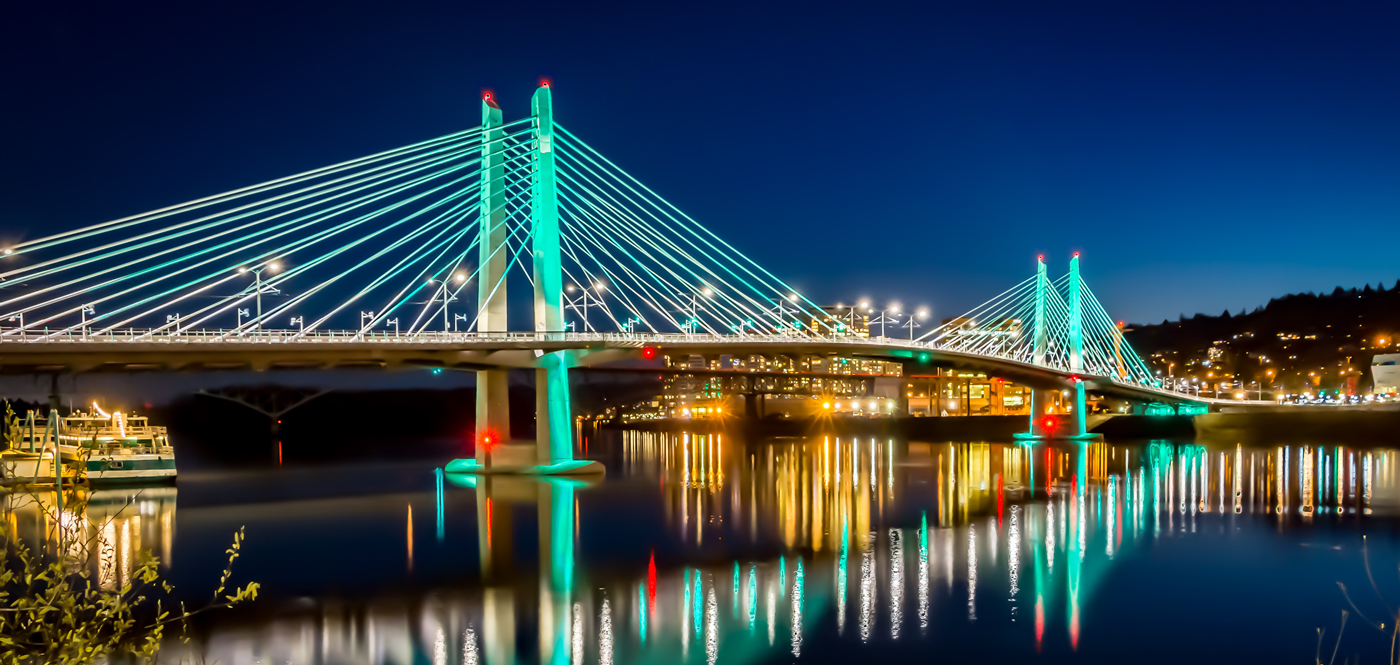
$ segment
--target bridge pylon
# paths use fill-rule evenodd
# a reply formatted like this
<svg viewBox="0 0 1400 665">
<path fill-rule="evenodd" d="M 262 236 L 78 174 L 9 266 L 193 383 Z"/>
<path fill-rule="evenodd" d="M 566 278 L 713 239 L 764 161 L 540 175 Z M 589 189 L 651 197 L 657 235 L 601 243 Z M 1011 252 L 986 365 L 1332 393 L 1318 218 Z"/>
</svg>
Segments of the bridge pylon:
<svg viewBox="0 0 1400 665">
<path fill-rule="evenodd" d="M 570 351 L 538 352 L 535 373 L 536 395 L 536 437 L 533 460 L 522 459 L 519 445 L 510 445 L 507 369 L 490 369 L 477 371 L 477 450 L 475 458 L 452 460 L 444 470 L 456 473 L 510 473 L 556 475 L 602 473 L 601 463 L 573 459 L 573 421 L 570 405 L 568 368 L 573 359 Z M 563 290 L 558 195 L 556 179 L 552 90 L 548 82 L 542 82 L 531 99 L 533 123 L 533 164 L 530 174 L 529 233 L 532 262 L 534 332 L 541 342 L 565 333 L 562 305 Z M 502 112 L 490 92 L 483 96 L 483 145 L 480 165 L 482 186 L 480 239 L 479 332 L 506 332 L 506 277 L 509 266 L 504 141 L 492 139 L 495 132 L 504 137 Z M 495 441 L 505 445 L 501 459 L 495 459 Z"/>
<path fill-rule="evenodd" d="M 1067 283 L 1068 303 L 1060 302 L 1067 309 L 1062 341 L 1072 375 L 1074 401 L 1071 406 L 1067 425 L 1048 412 L 1052 390 L 1033 388 L 1028 431 L 1015 436 L 1022 441 L 1098 441 L 1103 435 L 1088 433 L 1085 384 L 1081 377 L 1085 373 L 1083 328 L 1083 307 L 1079 269 L 1079 252 L 1071 258 Z M 1032 363 L 1042 367 L 1050 367 L 1047 357 L 1052 336 L 1059 338 L 1047 319 L 1047 295 L 1051 289 L 1042 255 L 1037 258 L 1034 305 Z"/>
</svg>

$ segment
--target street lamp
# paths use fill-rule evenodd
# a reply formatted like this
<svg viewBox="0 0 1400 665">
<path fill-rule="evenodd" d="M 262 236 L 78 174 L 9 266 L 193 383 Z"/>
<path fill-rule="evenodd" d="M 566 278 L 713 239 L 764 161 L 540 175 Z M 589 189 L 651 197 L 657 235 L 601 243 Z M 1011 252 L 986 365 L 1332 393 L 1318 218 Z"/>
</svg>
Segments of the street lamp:
<svg viewBox="0 0 1400 665">
<path fill-rule="evenodd" d="M 565 302 L 565 309 L 572 309 L 581 316 L 585 331 L 594 331 L 589 323 L 587 317 L 587 311 L 590 304 L 606 307 L 601 299 L 592 295 L 591 291 L 601 294 L 605 289 L 604 285 L 600 282 L 582 289 L 571 284 L 566 286 L 564 298 Z M 581 292 L 577 298 L 570 298 L 567 294 L 576 292 Z"/>
<path fill-rule="evenodd" d="M 358 335 L 363 338 L 364 333 L 368 328 L 365 324 L 367 318 L 370 322 L 371 327 L 375 318 L 375 312 L 368 312 L 360 311 L 360 321 L 361 329 Z"/>
<path fill-rule="evenodd" d="M 172 337 L 179 331 L 180 313 L 174 313 L 176 314 L 166 316 L 167 323 L 173 322 L 174 326 L 170 334 Z"/>
<path fill-rule="evenodd" d="M 459 271 L 449 280 L 445 279 L 441 281 L 441 286 L 427 302 L 429 308 L 433 302 L 440 297 L 443 301 L 443 313 L 444 333 L 448 332 L 449 328 L 449 318 L 448 303 L 453 300 L 457 299 L 455 295 L 449 296 L 447 292 L 448 285 L 452 282 L 457 282 L 459 292 L 461 287 L 466 280 L 466 275 Z M 429 277 L 427 281 L 430 285 L 437 281 Z"/>
<path fill-rule="evenodd" d="M 926 309 L 920 309 L 917 313 L 917 315 L 911 315 L 906 323 L 901 327 L 905 327 L 909 329 L 909 338 L 911 342 L 913 338 L 914 327 L 922 327 L 916 322 L 916 318 L 927 318 L 929 314 Z"/>
<path fill-rule="evenodd" d="M 240 329 L 239 334 L 241 337 L 242 333 L 241 329 L 242 323 L 242 319 L 249 316 L 249 310 L 246 308 L 238 308 L 236 311 L 236 315 L 237 327 Z"/>
<path fill-rule="evenodd" d="M 395 330 L 395 337 L 399 337 L 399 320 L 396 316 L 396 318 L 388 320 L 385 323 L 389 325 L 393 325 Z"/>
<path fill-rule="evenodd" d="M 701 290 L 700 294 L 689 294 L 690 301 L 689 316 L 682 328 L 687 335 L 693 334 L 701 322 L 698 317 L 698 310 L 701 309 L 698 304 L 702 296 L 707 298 L 713 295 L 712 288 L 706 287 Z"/>
<path fill-rule="evenodd" d="M 256 332 L 261 333 L 262 329 L 262 319 L 261 296 L 264 290 L 262 283 L 261 275 L 264 270 L 269 270 L 273 272 L 280 270 L 280 266 L 277 262 L 272 262 L 255 268 L 239 267 L 238 274 L 251 273 L 255 276 L 254 290 L 255 292 L 256 313 L 255 328 Z M 274 287 L 267 287 L 269 293 L 280 294 L 280 291 Z"/>
<path fill-rule="evenodd" d="M 82 321 L 82 338 L 85 342 L 88 338 L 87 315 L 91 314 L 95 315 L 95 309 L 93 304 L 86 304 L 81 307 Z"/>
<path fill-rule="evenodd" d="M 898 304 L 892 304 L 886 309 L 880 310 L 880 315 L 870 322 L 872 324 L 880 324 L 880 337 L 885 337 L 885 324 L 898 324 L 897 316 L 900 308 Z M 887 314 L 892 312 L 895 316 L 892 317 Z"/>
<path fill-rule="evenodd" d="M 8 321 L 14 321 L 18 320 L 18 329 L 21 334 L 21 341 L 23 341 L 27 334 L 25 330 L 24 317 L 24 313 L 20 312 L 15 316 L 10 317 Z"/>
<path fill-rule="evenodd" d="M 452 326 L 453 332 L 458 332 L 457 322 L 460 321 L 466 320 L 469 318 L 463 314 L 455 314 L 453 320 L 453 324 Z"/>
<path fill-rule="evenodd" d="M 299 334 L 304 331 L 304 316 L 300 317 L 294 317 L 290 319 L 290 325 L 294 325 L 298 327 Z"/>
</svg>

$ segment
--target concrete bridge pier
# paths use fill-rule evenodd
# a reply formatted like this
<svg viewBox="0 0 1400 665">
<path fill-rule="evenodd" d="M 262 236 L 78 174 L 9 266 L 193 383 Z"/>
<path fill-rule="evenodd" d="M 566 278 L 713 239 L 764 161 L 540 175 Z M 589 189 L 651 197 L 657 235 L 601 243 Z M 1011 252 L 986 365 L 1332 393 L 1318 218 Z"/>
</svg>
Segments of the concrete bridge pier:
<svg viewBox="0 0 1400 665">
<path fill-rule="evenodd" d="M 511 441 L 511 434 L 508 395 L 508 369 L 499 369 L 477 370 L 476 377 L 475 458 L 479 465 L 489 466 L 491 462 L 489 458 L 496 447 L 503 443 Z"/>
</svg>

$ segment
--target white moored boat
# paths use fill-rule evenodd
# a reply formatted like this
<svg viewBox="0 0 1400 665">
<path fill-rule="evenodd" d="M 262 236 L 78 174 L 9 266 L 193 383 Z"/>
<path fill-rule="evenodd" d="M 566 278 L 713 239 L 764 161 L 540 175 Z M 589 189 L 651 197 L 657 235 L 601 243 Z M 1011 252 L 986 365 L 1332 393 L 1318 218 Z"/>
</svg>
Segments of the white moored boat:
<svg viewBox="0 0 1400 665">
<path fill-rule="evenodd" d="M 6 484 L 27 483 L 51 484 L 55 482 L 55 456 L 65 465 L 64 479 L 76 478 L 78 469 L 83 469 L 86 479 L 93 484 L 172 481 L 176 475 L 175 455 L 164 427 L 152 426 L 146 417 L 120 412 L 107 413 L 94 404 L 91 412 L 76 411 L 67 416 L 59 416 L 56 423 L 30 412 L 20 426 L 15 448 L 0 453 L 0 474 Z"/>
</svg>

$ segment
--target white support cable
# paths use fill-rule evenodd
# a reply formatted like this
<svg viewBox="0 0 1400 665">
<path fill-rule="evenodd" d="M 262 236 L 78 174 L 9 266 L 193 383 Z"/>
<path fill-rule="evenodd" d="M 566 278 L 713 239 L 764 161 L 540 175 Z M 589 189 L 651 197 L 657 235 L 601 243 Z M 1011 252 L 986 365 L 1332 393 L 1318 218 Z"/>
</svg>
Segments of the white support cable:
<svg viewBox="0 0 1400 665">
<path fill-rule="evenodd" d="M 345 245 L 329 254 L 314 260 L 308 264 L 298 267 L 305 270 L 338 254 L 352 247 L 359 245 L 391 228 L 395 227 L 415 217 L 418 213 L 411 215 Z M 470 175 L 432 189 L 386 207 L 366 216 L 368 218 L 378 217 L 410 204 L 429 195 L 434 194 L 459 182 L 469 179 Z M 226 271 L 220 270 L 219 272 L 211 273 L 159 294 L 122 307 L 107 314 L 113 315 L 170 294 L 199 283 L 205 280 L 217 277 Z M 143 316 L 148 315 L 155 310 L 148 310 L 148 312 L 132 317 L 101 330 L 99 334 L 106 333 Z M 294 271 L 289 271 L 277 277 L 281 280 L 289 279 Z M 428 209 L 440 205 L 442 200 L 426 208 Z"/>
<path fill-rule="evenodd" d="M 1003 301 L 1015 299 L 1021 297 L 1021 293 L 1028 285 L 1032 286 L 1036 277 L 1031 277 L 1001 293 L 952 321 L 965 320 L 976 321 L 982 311 L 986 308 L 997 306 Z M 933 337 L 927 343 L 931 345 L 939 341 L 944 337 L 956 330 L 955 326 L 951 327 L 946 323 L 918 337 L 915 341 L 922 341 L 928 338 Z"/>
<path fill-rule="evenodd" d="M 659 237 L 655 230 L 644 223 L 628 217 L 623 212 L 604 202 L 605 210 L 596 202 L 586 200 L 587 210 L 572 200 L 573 188 L 564 181 L 561 188 L 561 201 L 565 201 L 578 208 L 577 213 L 569 213 L 584 224 L 583 216 L 610 237 L 621 237 L 635 247 L 658 266 L 664 269 L 679 282 L 689 284 L 689 280 L 678 274 L 659 257 L 666 257 L 665 248 L 659 246 L 643 232 L 635 236 L 620 225 L 631 219 L 632 231 L 640 227 Z M 705 288 L 709 288 L 722 302 L 729 301 L 740 305 L 741 311 L 730 310 L 740 320 L 747 318 L 763 318 L 757 311 L 742 311 L 742 305 L 733 299 L 732 293 L 739 293 L 757 305 L 756 300 L 711 271 L 709 278 L 702 277 L 680 260 L 672 262 L 689 272 L 692 278 L 700 282 L 700 287 L 688 286 L 683 290 L 694 296 L 702 296 Z M 695 259 L 672 244 L 672 250 L 696 264 Z M 638 237 L 656 250 L 657 255 L 653 255 L 637 242 Z M 643 268 L 661 283 L 665 282 L 649 268 Z M 628 251 L 628 255 L 640 264 L 645 265 Z M 713 332 L 714 328 L 705 323 L 707 331 Z M 676 289 L 671 284 L 664 284 L 669 289 Z"/>
<path fill-rule="evenodd" d="M 62 284 L 32 291 L 9 299 L 0 304 L 0 308 L 57 288 L 65 288 L 113 272 L 151 261 L 161 256 L 206 243 L 210 240 L 230 233 L 255 227 L 285 215 L 318 208 L 330 200 L 316 201 L 231 229 L 173 247 L 147 254 L 128 262 L 83 275 Z M 332 205 L 324 212 L 316 212 L 276 224 L 231 241 L 235 243 L 309 219 L 326 219 L 339 213 L 384 198 L 384 193 L 366 195 Z M 60 267 L 32 275 L 27 275 L 25 279 L 35 279 L 71 267 L 77 267 L 95 260 L 101 260 L 126 252 L 161 243 L 184 233 L 139 244 L 130 248 L 85 260 L 69 266 Z M 455 166 L 450 166 L 391 188 L 389 194 L 405 190 L 404 185 L 415 186 L 436 177 L 450 173 L 475 162 L 468 162 Z M 355 183 L 361 185 L 345 193 L 352 194 L 380 186 L 399 176 L 372 179 L 369 183 Z M 413 169 L 404 175 L 408 175 L 452 161 L 456 156 L 440 159 Z M 175 263 L 207 253 L 225 245 L 217 245 L 174 259 Z M 148 270 L 170 266 L 172 260 Z M 146 271 L 140 271 L 127 278 L 141 275 Z"/>
<path fill-rule="evenodd" d="M 665 320 L 679 329 L 680 325 L 663 306 L 659 305 L 646 291 L 651 290 L 664 297 L 664 292 L 647 286 L 644 280 L 623 262 L 617 261 L 605 244 L 598 239 L 599 231 L 577 221 L 567 232 L 573 235 L 569 239 L 590 256 L 601 272 L 609 276 L 609 281 L 624 288 L 618 294 L 625 307 L 652 331 L 656 332 L 655 328 L 646 318 L 646 314 L 625 295 L 628 289 Z M 625 278 L 605 265 L 589 248 L 587 243 L 581 242 L 585 238 L 604 253 L 631 279 Z M 604 235 L 609 241 L 616 243 L 615 239 Z M 614 318 L 614 322 L 621 326 Z M 655 277 L 654 273 L 647 272 Z"/>
<path fill-rule="evenodd" d="M 117 230 L 126 226 L 118 226 L 115 230 L 108 227 L 125 224 L 129 222 L 142 223 L 167 216 L 262 192 L 387 159 L 427 148 L 439 143 L 454 141 L 465 142 L 473 139 L 472 135 L 481 133 L 481 128 L 473 128 L 422 142 L 304 172 L 159 209 L 15 244 L 12 248 L 17 255 L 70 240 L 62 240 L 76 235 Z"/>
<path fill-rule="evenodd" d="M 768 317 L 767 307 L 773 305 L 776 299 L 764 297 L 760 300 L 751 296 L 752 286 L 736 288 L 720 275 L 711 270 L 708 264 L 699 261 L 673 244 L 673 248 L 676 253 L 687 258 L 695 265 L 700 267 L 710 274 L 710 279 L 701 278 L 702 282 L 721 285 L 725 288 L 715 290 L 723 297 L 730 300 L 744 312 L 744 318 L 763 320 Z M 632 223 L 647 228 L 653 228 L 634 215 L 627 215 L 614 205 L 617 200 L 605 201 L 598 199 L 598 193 L 589 191 L 596 200 L 585 202 L 597 215 L 585 213 L 594 218 L 630 219 Z M 750 308 L 732 297 L 737 293 L 754 305 L 755 309 Z M 565 179 L 561 179 L 561 194 L 574 191 Z M 599 207 L 600 202 L 608 207 L 607 212 Z M 628 237 L 627 233 L 619 233 L 622 237 Z M 783 298 L 779 293 L 777 299 Z"/>
<path fill-rule="evenodd" d="M 570 145 L 574 143 L 588 152 L 579 152 L 580 157 L 597 166 L 601 170 L 605 168 L 587 153 L 592 153 L 612 168 L 613 172 L 607 172 L 613 180 L 634 194 L 630 195 L 605 179 L 602 183 L 619 195 L 632 200 L 635 205 L 658 223 L 673 229 L 684 229 L 708 247 L 711 260 L 718 264 L 722 264 L 727 260 L 766 288 L 780 294 L 796 292 L 792 288 L 772 275 L 674 206 L 657 195 L 635 178 L 618 168 L 595 150 L 580 141 L 561 127 L 559 128 L 562 134 L 560 144 L 564 148 L 561 152 L 567 162 Z M 661 204 L 649 200 L 628 183 L 629 180 L 647 192 Z M 773 288 L 772 284 L 765 283 L 764 277 L 755 273 L 754 268 L 777 284 L 779 288 Z M 645 200 L 650 204 L 650 209 L 636 202 L 632 195 Z M 825 313 L 818 306 L 803 298 L 815 311 Z M 596 176 L 597 172 L 582 163 L 577 164 Z M 670 220 L 669 224 L 656 215 L 653 210 L 660 213 Z M 728 253 L 715 246 L 711 239 L 728 249 Z M 730 268 L 725 269 L 737 278 L 743 279 Z M 684 221 L 671 214 L 667 208 L 676 212 Z M 702 249 L 684 236 L 679 234 L 698 249 Z M 767 304 L 774 305 L 783 301 L 781 295 L 779 300 Z M 733 257 L 744 258 L 743 263 Z M 696 232 L 697 227 L 704 235 Z"/>
<path fill-rule="evenodd" d="M 190 328 L 243 304 L 255 297 L 256 292 L 246 291 L 219 300 L 182 319 L 187 325 L 177 327 L 177 331 Z M 275 305 L 260 317 L 253 317 L 215 338 L 222 341 L 235 334 L 241 334 L 261 321 L 265 321 L 316 293 L 320 288 L 314 288 L 280 305 Z M 300 273 L 307 272 L 319 265 L 361 243 L 357 240 L 315 260 L 278 275 L 267 282 L 267 286 L 273 286 L 291 279 Z M 441 217 L 387 246 L 383 253 L 390 250 L 442 223 Z M 192 295 L 187 293 L 157 306 L 128 320 L 135 320 L 188 298 Z M 399 224 L 414 218 L 422 213 L 461 197 L 460 193 L 449 198 L 439 201 L 404 218 Z M 339 273 L 343 277 L 351 271 Z M 458 205 L 470 205 L 470 201 Z"/>
<path fill-rule="evenodd" d="M 1025 298 L 1027 293 L 1034 294 L 1034 276 L 1014 286 L 981 305 L 920 337 L 916 341 L 922 341 L 931 337 L 926 343 L 932 347 L 951 337 L 961 338 L 965 329 L 960 321 L 974 322 L 978 321 L 997 320 L 996 314 Z"/>
<path fill-rule="evenodd" d="M 473 204 L 468 200 L 421 225 L 404 237 L 396 240 L 388 246 L 361 260 L 347 270 L 342 271 L 325 280 L 286 303 L 283 308 L 289 308 L 299 300 L 304 300 L 326 288 L 348 275 L 384 256 L 401 245 L 436 228 L 442 227 L 438 234 L 426 241 L 415 250 L 382 273 L 368 285 L 361 287 L 357 293 L 300 330 L 295 337 L 301 337 L 307 329 L 314 330 L 331 317 L 360 298 L 370 293 L 373 289 L 399 272 L 404 264 L 413 260 L 430 243 L 452 229 L 455 211 Z M 365 327 L 361 326 L 360 332 L 364 333 Z"/>
<path fill-rule="evenodd" d="M 376 316 L 372 317 L 368 325 L 364 325 L 362 320 L 361 325 L 359 332 L 361 334 L 370 329 L 377 323 L 382 320 L 386 319 L 389 314 L 392 310 L 388 309 L 382 309 L 376 313 Z M 510 173 L 517 169 L 509 169 L 502 173 L 501 179 L 504 189 L 505 187 L 507 192 L 510 185 L 508 181 Z M 488 215 L 493 214 L 497 211 L 505 209 L 506 207 L 510 205 L 510 197 L 508 196 L 501 206 L 499 206 L 488 213 Z M 510 219 L 508 216 L 507 223 L 507 227 L 511 236 L 514 236 L 515 232 L 508 223 Z M 502 276 L 502 280 L 495 287 L 497 290 L 504 281 L 504 276 Z M 498 252 L 502 249 L 498 247 L 490 256 L 494 257 L 496 252 Z M 422 274 L 420 274 L 415 281 L 422 281 Z M 520 169 L 533 163 L 534 162 L 527 162 Z M 372 285 L 376 286 L 380 282 L 376 282 Z M 482 223 L 481 222 L 480 218 L 478 218 L 478 224 Z M 396 309 L 398 305 L 394 305 L 393 309 Z M 492 295 L 496 292 L 493 288 Z M 400 292 L 401 297 L 404 292 Z M 350 303 L 347 301 L 346 306 Z M 473 320 L 473 325 L 476 323 Z M 464 234 L 465 232 L 467 229 L 464 229 Z M 356 297 L 358 299 L 358 293 Z M 337 308 L 338 311 L 341 308 Z M 516 254 L 518 257 L 518 252 Z"/>
<path fill-rule="evenodd" d="M 643 263 L 638 262 L 644 274 L 649 275 L 658 287 L 645 287 L 664 299 L 677 310 L 683 309 L 683 304 L 670 297 L 676 292 L 685 292 L 693 297 L 702 298 L 704 289 L 710 287 L 713 297 L 706 301 L 721 304 L 727 301 L 735 302 L 729 293 L 739 291 L 721 280 L 705 282 L 699 287 L 688 286 L 683 289 L 671 284 Z M 610 217 L 607 213 L 594 207 L 594 212 L 579 210 L 583 217 L 570 213 L 579 229 L 593 229 L 593 234 L 606 238 L 636 262 L 636 258 L 617 241 L 620 236 L 635 247 L 640 246 L 625 234 L 608 233 L 603 219 Z M 669 313 L 667 306 L 651 301 L 651 306 L 679 330 L 683 326 Z M 666 270 L 679 282 L 686 283 L 685 279 L 675 273 L 662 262 L 657 262 L 658 266 Z M 626 263 L 618 261 L 619 265 L 624 271 L 638 279 L 640 284 L 645 284 Z M 746 317 L 742 311 L 728 310 L 739 321 Z M 713 332 L 717 329 L 698 316 L 708 332 Z M 568 196 L 561 191 L 561 201 Z"/>
<path fill-rule="evenodd" d="M 595 235 L 604 237 L 621 250 L 627 253 L 628 258 L 639 265 L 644 273 L 649 276 L 658 284 L 660 288 L 646 287 L 672 307 L 678 310 L 683 306 L 680 302 L 670 297 L 672 293 L 682 290 L 667 281 L 647 266 L 618 242 L 619 235 L 607 233 L 603 222 L 587 211 L 582 211 L 589 220 L 585 220 L 570 212 L 569 216 L 574 219 L 579 230 L 590 229 Z M 657 302 L 651 297 L 644 298 L 654 310 L 679 330 L 682 326 L 670 313 L 666 305 Z M 599 244 L 600 250 L 604 252 L 630 275 L 639 280 L 639 285 L 644 285 L 644 281 L 632 269 L 612 255 L 611 251 Z M 656 262 L 658 266 L 664 269 L 680 282 L 684 283 L 685 279 L 676 274 L 661 262 Z M 697 295 L 701 295 L 701 289 L 684 289 Z M 636 248 L 636 243 L 625 236 L 621 236 Z M 561 191 L 561 201 L 567 196 Z"/>
<path fill-rule="evenodd" d="M 391 169 L 384 173 L 364 174 L 358 173 L 266 199 L 257 200 L 238 207 L 125 238 L 99 246 L 80 250 L 64 256 L 0 273 L 0 277 L 12 281 L 18 277 L 34 278 L 147 247 L 168 240 L 194 234 L 291 205 L 311 201 L 311 203 L 254 221 L 254 225 L 305 209 L 379 184 L 384 181 L 400 177 L 475 153 L 469 148 L 463 149 L 454 146 L 442 149 L 450 151 L 445 155 L 437 155 L 437 151 L 413 158 L 405 166 L 398 162 L 371 170 Z M 81 261 L 76 260 L 105 250 L 115 250 L 98 257 Z M 148 242 L 139 242 L 151 238 L 155 239 Z M 356 187 L 367 182 L 372 184 Z M 40 269 L 57 266 L 47 270 Z"/>
<path fill-rule="evenodd" d="M 247 247 L 241 246 L 223 254 L 217 255 L 177 270 L 172 270 L 158 277 L 154 278 L 120 292 L 96 299 L 89 299 L 83 303 L 89 305 L 105 302 L 115 297 L 133 292 L 223 258 L 229 257 L 239 253 Z M 335 234 L 392 210 L 414 200 L 421 197 L 421 195 L 397 204 L 382 208 L 372 213 L 328 229 L 316 233 L 311 236 L 311 242 L 304 242 L 301 246 L 305 246 Z M 76 296 L 89 294 L 94 289 L 113 284 L 133 278 L 133 275 L 121 278 L 113 279 L 107 282 L 85 290 L 52 299 L 46 303 L 42 303 L 20 310 L 26 312 Z M 83 305 L 74 308 L 60 312 L 48 318 L 30 322 L 18 329 L 4 333 L 0 333 L 1 336 L 43 324 L 65 314 L 75 314 Z M 293 229 L 285 230 L 259 241 L 255 245 L 288 234 L 306 227 L 313 221 Z M 422 178 L 424 182 L 439 175 L 448 174 L 464 167 L 459 166 L 448 168 L 441 172 Z M 287 253 L 284 247 L 264 253 L 262 257 L 283 255 Z M 124 310 L 109 311 L 88 322 L 100 321 L 116 314 Z M 192 284 L 223 274 L 223 269 L 186 285 Z M 403 190 L 396 189 L 378 196 L 381 199 Z M 230 242 L 215 247 L 215 249 L 235 243 Z M 135 273 L 138 277 L 147 271 Z M 293 247 L 298 243 L 303 241 L 293 241 Z M 282 226 L 288 225 L 294 222 L 286 222 Z"/>
<path fill-rule="evenodd" d="M 640 235 L 655 247 L 656 245 L 652 238 L 659 238 L 668 244 L 671 249 L 711 275 L 710 281 L 717 281 L 726 285 L 723 295 L 732 299 L 732 293 L 738 293 L 755 306 L 755 310 L 734 300 L 741 309 L 745 310 L 745 318 L 763 321 L 771 318 L 778 327 L 786 327 L 787 321 L 782 318 L 772 316 L 769 307 L 788 300 L 780 293 L 775 293 L 770 296 L 761 294 L 749 282 L 745 281 L 747 291 L 743 288 L 736 288 L 711 269 L 709 263 L 697 259 L 658 232 L 656 228 L 635 214 L 623 212 L 620 207 L 623 203 L 605 192 L 601 194 L 591 189 L 595 201 L 588 202 L 602 217 L 617 220 L 627 220 L 634 228 L 639 227 L 645 231 Z M 608 208 L 609 214 L 597 208 L 600 204 Z M 762 300 L 754 298 L 750 293 L 758 294 Z M 651 237 L 647 237 L 646 231 L 650 231 Z"/>
</svg>

